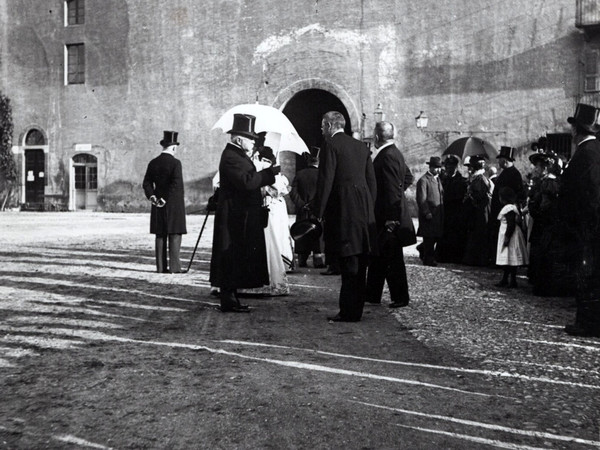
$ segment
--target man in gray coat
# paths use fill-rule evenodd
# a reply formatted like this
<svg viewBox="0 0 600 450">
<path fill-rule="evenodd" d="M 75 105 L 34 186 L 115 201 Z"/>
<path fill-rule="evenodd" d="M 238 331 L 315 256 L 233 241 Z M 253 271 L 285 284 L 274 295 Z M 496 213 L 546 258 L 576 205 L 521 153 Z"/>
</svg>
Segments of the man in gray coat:
<svg viewBox="0 0 600 450">
<path fill-rule="evenodd" d="M 423 237 L 423 242 L 420 248 L 420 252 L 422 255 L 423 264 L 427 266 L 437 266 L 434 256 L 436 242 L 443 236 L 443 188 L 439 176 L 442 165 L 441 158 L 437 156 L 432 156 L 428 162 L 429 170 L 418 180 L 417 185 L 416 193 L 419 212 L 419 224 L 418 235 Z"/>
<path fill-rule="evenodd" d="M 344 133 L 345 119 L 340 112 L 330 111 L 323 116 L 321 129 L 325 140 L 325 145 L 320 154 L 320 162 L 317 185 L 317 193 L 311 210 L 317 219 L 325 219 L 325 253 L 339 255 L 342 284 L 339 297 L 339 313 L 327 319 L 336 322 L 356 322 L 361 319 L 366 295 L 366 272 L 369 254 L 376 248 L 376 232 L 374 212 L 374 202 L 376 195 L 376 182 L 369 150 L 364 143 Z"/>
<path fill-rule="evenodd" d="M 178 144 L 178 133 L 174 131 L 164 131 L 164 136 L 160 143 L 163 150 L 159 156 L 149 162 L 143 182 L 144 193 L 151 203 L 150 233 L 155 234 L 155 250 L 157 273 L 181 273 L 180 252 L 182 234 L 186 234 L 186 219 L 182 170 L 181 162 L 174 157 Z M 167 247 L 169 258 L 167 263 Z"/>
</svg>

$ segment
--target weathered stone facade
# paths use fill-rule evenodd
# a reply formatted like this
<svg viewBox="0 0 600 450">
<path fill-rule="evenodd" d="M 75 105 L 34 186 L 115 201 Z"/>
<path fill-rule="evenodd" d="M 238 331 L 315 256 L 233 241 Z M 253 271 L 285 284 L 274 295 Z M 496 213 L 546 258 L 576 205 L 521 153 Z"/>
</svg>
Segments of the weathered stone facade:
<svg viewBox="0 0 600 450">
<path fill-rule="evenodd" d="M 222 113 L 235 104 L 258 102 L 284 109 L 297 94 L 314 89 L 331 93 L 345 108 L 353 131 L 369 137 L 375 120 L 374 111 L 381 102 L 385 118 L 397 124 L 398 142 L 415 174 L 423 170 L 425 161 L 457 137 L 473 134 L 499 145 L 510 145 L 524 149 L 541 135 L 568 131 L 566 117 L 571 114 L 581 90 L 581 56 L 585 45 L 583 33 L 575 27 L 575 3 L 571 0 L 425 0 L 418 2 L 391 0 L 301 0 L 297 2 L 226 0 L 203 1 L 187 0 L 86 0 L 84 25 L 66 26 L 63 0 L 0 0 L 0 90 L 11 99 L 15 125 L 13 142 L 22 173 L 21 202 L 25 202 L 25 139 L 29 130 L 38 129 L 44 134 L 46 200 L 55 199 L 72 209 L 76 208 L 74 156 L 85 152 L 97 158 L 97 205 L 106 210 L 142 210 L 148 207 L 140 187 L 147 162 L 158 153 L 162 130 L 177 130 L 182 144 L 178 155 L 183 162 L 187 205 L 194 211 L 206 199 L 227 135 L 211 128 Z M 85 48 L 85 84 L 65 85 L 65 44 L 83 43 Z M 315 105 L 295 105 L 293 123 L 309 118 L 318 127 L 321 113 Z M 414 119 L 422 110 L 429 116 L 428 129 L 417 130 Z M 296 160 L 288 155 L 284 161 L 286 173 L 292 178 Z"/>
</svg>

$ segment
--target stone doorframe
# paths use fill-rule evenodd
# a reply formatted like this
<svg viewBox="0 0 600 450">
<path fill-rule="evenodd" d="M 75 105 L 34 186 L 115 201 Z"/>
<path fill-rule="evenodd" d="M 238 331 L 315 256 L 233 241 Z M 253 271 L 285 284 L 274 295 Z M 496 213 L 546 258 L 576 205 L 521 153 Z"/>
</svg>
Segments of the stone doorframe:
<svg viewBox="0 0 600 450">
<path fill-rule="evenodd" d="M 329 81 L 315 78 L 311 78 L 298 81 L 280 91 L 273 102 L 272 106 L 281 110 L 296 93 L 306 90 L 313 89 L 320 89 L 328 92 L 337 97 L 345 107 L 350 118 L 350 124 L 352 131 L 361 132 L 361 115 L 355 103 L 352 99 L 342 87 Z"/>
</svg>

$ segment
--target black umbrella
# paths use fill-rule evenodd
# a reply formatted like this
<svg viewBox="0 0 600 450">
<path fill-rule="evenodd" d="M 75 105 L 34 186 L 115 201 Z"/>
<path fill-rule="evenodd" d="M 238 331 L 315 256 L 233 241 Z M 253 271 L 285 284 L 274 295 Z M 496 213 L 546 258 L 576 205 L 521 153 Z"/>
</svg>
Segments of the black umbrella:
<svg viewBox="0 0 600 450">
<path fill-rule="evenodd" d="M 498 152 L 492 144 L 480 138 L 471 136 L 471 137 L 460 138 L 450 144 L 446 150 L 444 151 L 442 155 L 448 155 L 452 154 L 457 156 L 463 160 L 468 156 L 483 155 L 486 159 L 495 158 L 498 154 Z"/>
</svg>

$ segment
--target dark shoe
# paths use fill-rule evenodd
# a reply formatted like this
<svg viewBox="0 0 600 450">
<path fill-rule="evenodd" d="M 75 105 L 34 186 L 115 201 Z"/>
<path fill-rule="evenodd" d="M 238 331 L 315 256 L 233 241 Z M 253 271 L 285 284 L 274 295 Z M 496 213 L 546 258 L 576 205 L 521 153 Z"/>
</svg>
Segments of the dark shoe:
<svg viewBox="0 0 600 450">
<path fill-rule="evenodd" d="M 436 267 L 438 266 L 437 262 L 433 261 L 428 261 L 423 263 L 424 266 Z"/>
<path fill-rule="evenodd" d="M 503 279 L 502 280 L 494 285 L 497 287 L 507 287 L 508 285 L 508 281 Z"/>
<path fill-rule="evenodd" d="M 511 281 L 509 285 L 507 286 L 510 288 L 518 288 L 518 285 L 516 281 Z"/>
<path fill-rule="evenodd" d="M 566 325 L 564 331 L 568 334 L 572 336 L 583 337 L 600 337 L 600 330 L 596 331 L 585 328 L 579 325 Z"/>
<path fill-rule="evenodd" d="M 325 276 L 336 275 L 340 275 L 340 273 L 339 271 L 331 270 L 331 268 L 328 268 L 326 271 L 322 272 L 319 273 L 322 275 L 327 275 Z"/>
<path fill-rule="evenodd" d="M 338 313 L 336 316 L 331 317 L 327 317 L 327 320 L 331 322 L 357 322 L 361 320 L 359 319 L 352 319 L 340 316 Z"/>
<path fill-rule="evenodd" d="M 298 267 L 303 268 L 307 267 L 307 262 L 305 261 L 301 261 L 298 263 Z"/>
<path fill-rule="evenodd" d="M 234 306 L 229 306 L 225 307 L 221 306 L 220 309 L 221 312 L 227 312 L 244 313 L 248 313 L 250 312 L 250 308 L 246 305 L 242 305 L 238 306 L 239 305 L 232 305 Z"/>
<path fill-rule="evenodd" d="M 393 302 L 388 306 L 391 308 L 397 308 L 404 307 L 408 306 L 408 302 Z"/>
<path fill-rule="evenodd" d="M 324 264 L 314 264 L 314 268 L 319 269 L 324 268 L 327 266 Z"/>
</svg>

